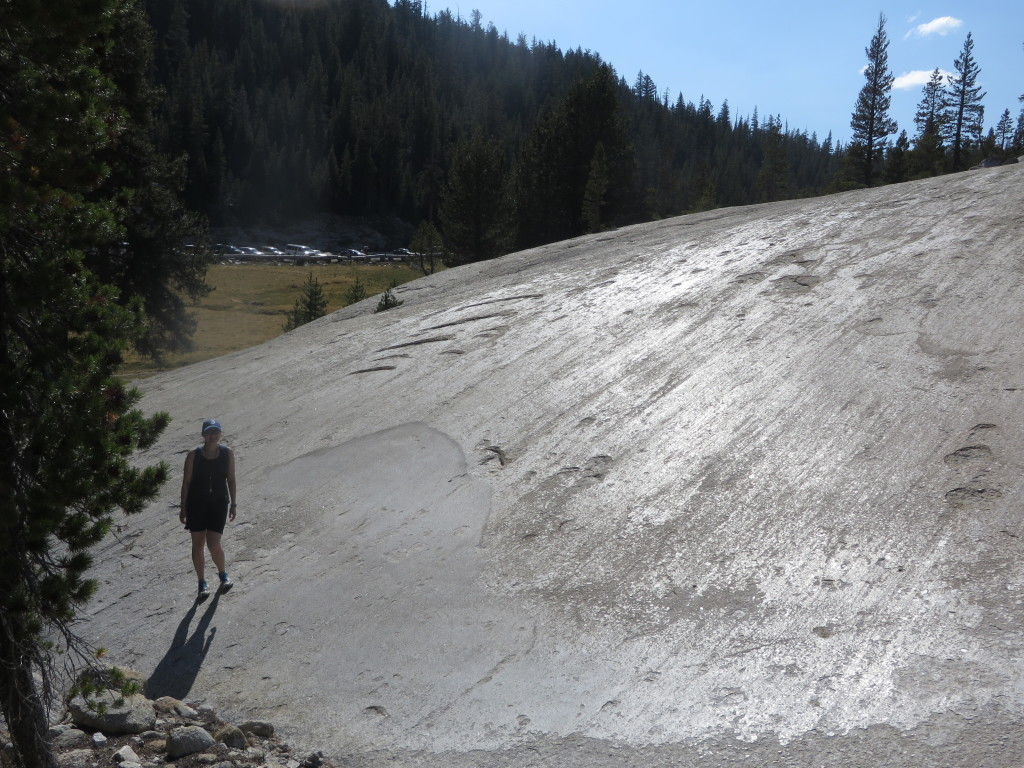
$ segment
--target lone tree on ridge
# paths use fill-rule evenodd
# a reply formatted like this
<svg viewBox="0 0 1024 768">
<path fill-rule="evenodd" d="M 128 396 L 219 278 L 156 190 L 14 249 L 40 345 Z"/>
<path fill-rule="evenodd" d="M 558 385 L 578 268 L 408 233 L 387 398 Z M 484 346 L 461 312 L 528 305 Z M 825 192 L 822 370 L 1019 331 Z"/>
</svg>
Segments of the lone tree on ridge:
<svg viewBox="0 0 1024 768">
<path fill-rule="evenodd" d="M 897 123 L 890 118 L 891 92 L 894 78 L 888 67 L 888 39 L 885 29 L 886 16 L 880 14 L 876 31 L 865 51 L 869 62 L 863 71 L 866 81 L 859 94 L 851 120 L 852 142 L 856 146 L 857 161 L 864 184 L 870 188 L 879 172 L 885 148 L 886 138 L 897 131 Z"/>
<path fill-rule="evenodd" d="M 948 114 L 945 124 L 948 142 L 952 152 L 952 171 L 963 170 L 967 156 L 971 147 L 980 145 L 983 127 L 984 109 L 982 102 L 986 94 L 977 83 L 981 70 L 973 55 L 974 42 L 969 32 L 960 54 L 954 62 L 955 74 L 949 77 L 947 89 L 947 102 Z"/>
</svg>

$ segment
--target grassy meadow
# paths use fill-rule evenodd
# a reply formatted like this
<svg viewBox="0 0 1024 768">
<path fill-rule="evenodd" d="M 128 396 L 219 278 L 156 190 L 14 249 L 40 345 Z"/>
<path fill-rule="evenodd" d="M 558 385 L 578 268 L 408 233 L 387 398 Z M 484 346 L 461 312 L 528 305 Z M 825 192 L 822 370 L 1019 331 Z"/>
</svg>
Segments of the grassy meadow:
<svg viewBox="0 0 1024 768">
<path fill-rule="evenodd" d="M 197 320 L 193 351 L 187 353 L 168 355 L 162 366 L 157 367 L 150 361 L 128 356 L 121 373 L 134 377 L 193 363 L 256 345 L 282 334 L 287 312 L 293 308 L 310 273 L 317 279 L 328 302 L 328 313 L 345 306 L 345 297 L 357 277 L 365 288 L 368 298 L 384 292 L 393 283 L 402 284 L 422 276 L 422 271 L 412 264 L 317 264 L 304 266 L 263 264 L 214 264 L 207 272 L 207 282 L 214 289 L 191 309 Z"/>
</svg>

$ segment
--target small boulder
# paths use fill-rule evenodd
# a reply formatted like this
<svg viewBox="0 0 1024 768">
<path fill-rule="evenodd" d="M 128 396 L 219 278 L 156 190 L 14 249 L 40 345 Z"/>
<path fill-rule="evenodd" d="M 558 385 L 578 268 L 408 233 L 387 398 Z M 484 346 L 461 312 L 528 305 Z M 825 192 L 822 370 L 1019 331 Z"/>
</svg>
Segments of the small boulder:
<svg viewBox="0 0 1024 768">
<path fill-rule="evenodd" d="M 64 751 L 79 748 L 89 747 L 90 741 L 89 735 L 80 729 L 72 727 L 63 727 L 59 729 L 51 729 L 50 735 L 52 748 L 58 751 Z"/>
<path fill-rule="evenodd" d="M 118 763 L 124 764 L 127 763 L 140 763 L 141 761 L 137 753 L 129 746 L 125 745 L 115 752 L 113 756 L 113 760 Z"/>
<path fill-rule="evenodd" d="M 170 759 L 176 759 L 180 757 L 197 753 L 214 746 L 217 741 L 202 727 L 193 725 L 178 727 L 172 730 L 167 740 L 167 754 Z"/>
<path fill-rule="evenodd" d="M 244 733 L 241 729 L 232 725 L 227 725 L 220 729 L 215 734 L 215 740 L 222 742 L 229 748 L 244 749 L 248 746 L 248 742 Z"/>
<path fill-rule="evenodd" d="M 101 748 L 107 745 L 108 739 L 106 735 L 101 732 L 92 733 L 91 740 L 94 747 Z"/>
<path fill-rule="evenodd" d="M 122 698 L 117 692 L 105 691 L 90 699 L 90 704 L 81 696 L 74 697 L 67 707 L 74 724 L 79 727 L 108 734 L 129 734 L 140 733 L 155 728 L 156 715 L 151 701 L 138 694 Z M 91 703 L 99 705 L 99 711 L 94 707 L 90 707 Z"/>
<path fill-rule="evenodd" d="M 253 721 L 249 721 L 239 724 L 238 728 L 246 733 L 251 733 L 260 738 L 271 738 L 274 734 L 274 725 L 265 721 Z"/>
<path fill-rule="evenodd" d="M 177 699 L 167 696 L 163 696 L 153 702 L 155 710 L 160 714 L 169 715 L 190 719 L 199 717 L 199 713 L 194 709 L 183 702 Z"/>
</svg>

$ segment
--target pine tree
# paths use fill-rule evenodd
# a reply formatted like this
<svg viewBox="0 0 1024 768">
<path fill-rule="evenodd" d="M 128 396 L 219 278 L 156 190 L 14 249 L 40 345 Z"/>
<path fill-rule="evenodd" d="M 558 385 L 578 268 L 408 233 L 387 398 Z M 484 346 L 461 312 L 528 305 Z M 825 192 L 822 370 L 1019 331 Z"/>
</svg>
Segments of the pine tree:
<svg viewBox="0 0 1024 768">
<path fill-rule="evenodd" d="M 344 299 L 344 306 L 348 306 L 364 300 L 367 296 L 366 288 L 361 281 L 358 274 L 353 283 L 346 292 Z"/>
<path fill-rule="evenodd" d="M 147 318 L 147 331 L 135 345 L 140 353 L 158 358 L 163 352 L 189 349 L 195 325 L 186 305 L 209 292 L 204 276 L 213 256 L 205 246 L 205 227 L 196 213 L 184 208 L 180 198 L 184 185 L 184 164 L 172 162 L 154 147 L 154 112 L 159 96 L 146 77 L 153 58 L 152 32 L 141 5 L 131 4 L 114 17 L 117 25 L 113 32 L 119 42 L 102 61 L 117 89 L 111 99 L 128 119 L 117 137 L 104 148 L 100 157 L 110 170 L 103 184 L 96 189 L 93 196 L 115 196 L 124 213 L 124 231 L 118 241 L 89 249 L 86 263 L 102 281 L 116 286 L 123 303 L 141 297 Z"/>
<path fill-rule="evenodd" d="M 399 300 L 394 294 L 394 290 L 397 286 L 397 282 L 393 281 L 390 286 L 382 295 L 373 313 L 380 313 L 401 306 L 405 301 Z"/>
<path fill-rule="evenodd" d="M 929 80 L 922 89 L 922 98 L 918 105 L 914 120 L 918 130 L 915 141 L 930 133 L 941 133 L 946 117 L 945 89 L 943 83 L 944 76 L 937 67 L 932 73 Z"/>
<path fill-rule="evenodd" d="M 945 147 L 942 139 L 946 117 L 946 95 L 941 72 L 937 67 L 932 73 L 928 83 L 922 88 L 922 98 L 918 105 L 914 120 L 918 130 L 908 161 L 909 166 L 908 171 L 912 177 L 930 177 L 942 173 L 945 166 Z"/>
<path fill-rule="evenodd" d="M 445 257 L 443 240 L 435 225 L 427 219 L 418 224 L 417 230 L 408 248 L 418 255 L 419 266 L 424 275 L 434 274 L 436 259 Z"/>
<path fill-rule="evenodd" d="M 621 114 L 617 81 L 610 67 L 601 64 L 588 75 L 577 77 L 561 102 L 542 115 L 520 154 L 514 182 L 519 244 L 524 247 L 576 236 L 586 231 L 583 219 L 583 202 L 598 142 L 603 145 L 608 172 L 608 183 L 603 220 L 613 222 L 626 203 L 632 172 L 632 150 Z"/>
<path fill-rule="evenodd" d="M 55 12 L 40 3 L 7 3 L 0 6 L 0 125 L 0 152 L 5 168 L 0 177 L 0 403 L 0 677 L 0 707 L 13 743 L 15 763 L 40 768 L 56 766 L 46 736 L 52 650 L 69 652 L 79 662 L 87 656 L 86 645 L 70 628 L 79 608 L 95 592 L 95 583 L 85 577 L 91 563 L 90 549 L 104 537 L 116 509 L 135 514 L 153 497 L 167 477 L 166 465 L 140 469 L 129 461 L 134 450 L 151 445 L 168 421 L 163 413 L 148 418 L 134 408 L 140 393 L 123 385 L 115 376 L 124 349 L 142 339 L 147 327 L 141 301 L 121 296 L 113 286 L 103 284 L 87 263 L 101 250 L 120 240 L 126 217 L 123 201 L 132 197 L 130 183 L 112 190 L 107 154 L 115 146 L 131 157 L 131 116 L 124 111 L 108 57 L 131 43 L 116 36 L 132 4 L 118 0 L 100 0 Z"/>
<path fill-rule="evenodd" d="M 764 158 L 757 182 L 763 201 L 772 202 L 784 199 L 789 190 L 790 168 L 783 140 L 781 122 L 775 118 L 770 116 L 766 124 Z"/>
<path fill-rule="evenodd" d="M 951 149 L 953 171 L 960 171 L 966 167 L 970 149 L 980 144 L 983 127 L 984 109 L 982 102 L 986 94 L 977 83 L 981 71 L 973 55 L 973 41 L 972 36 L 969 32 L 960 54 L 954 62 L 956 74 L 951 76 L 947 88 L 947 100 L 946 137 Z"/>
<path fill-rule="evenodd" d="M 443 192 L 439 212 L 446 245 L 457 263 L 468 263 L 493 258 L 501 254 L 511 239 L 505 156 L 499 141 L 485 138 L 478 130 L 471 138 L 458 145 L 454 151 L 448 180 Z"/>
<path fill-rule="evenodd" d="M 898 183 L 908 180 L 910 173 L 910 142 L 905 129 L 899 135 L 894 144 L 889 148 L 883 173 L 883 178 L 887 184 Z"/>
<path fill-rule="evenodd" d="M 313 274 L 309 273 L 300 295 L 293 307 L 287 314 L 284 330 L 289 331 L 323 316 L 326 312 L 328 304 L 318 280 Z"/>
<path fill-rule="evenodd" d="M 607 160 L 603 144 L 598 142 L 592 160 L 584 193 L 582 217 L 586 232 L 591 233 L 599 232 L 602 227 L 602 210 L 604 206 L 609 182 Z"/>
<path fill-rule="evenodd" d="M 897 123 L 888 116 L 892 98 L 890 94 L 894 79 L 888 67 L 888 39 L 885 30 L 885 16 L 880 14 L 877 29 L 869 45 L 865 50 L 868 60 L 864 73 L 866 81 L 859 94 L 851 120 L 852 142 L 858 149 L 857 162 L 864 185 L 871 187 L 878 174 L 884 152 L 886 138 L 897 130 Z"/>
<path fill-rule="evenodd" d="M 999 120 L 995 129 L 997 143 L 1001 152 L 1005 152 L 1012 141 L 1014 128 L 1010 110 L 1006 108 Z"/>
</svg>

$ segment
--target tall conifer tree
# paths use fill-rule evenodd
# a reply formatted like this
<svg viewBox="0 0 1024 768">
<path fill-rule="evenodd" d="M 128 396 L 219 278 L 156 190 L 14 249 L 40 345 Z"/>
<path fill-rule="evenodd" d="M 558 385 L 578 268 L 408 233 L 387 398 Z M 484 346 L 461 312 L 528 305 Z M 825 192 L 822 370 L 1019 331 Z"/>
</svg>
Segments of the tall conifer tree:
<svg viewBox="0 0 1024 768">
<path fill-rule="evenodd" d="M 912 175 L 922 177 L 935 176 L 943 172 L 945 165 L 945 148 L 942 139 L 946 117 L 946 94 L 943 81 L 945 77 L 937 67 L 922 90 L 922 98 L 918 105 L 914 120 L 918 131 L 914 141 L 914 147 L 910 154 L 909 166 Z"/>
<path fill-rule="evenodd" d="M 984 108 L 982 102 L 986 94 L 977 83 L 981 70 L 973 55 L 974 42 L 969 32 L 960 54 L 954 62 L 956 74 L 951 76 L 947 88 L 947 116 L 945 124 L 947 138 L 952 154 L 952 170 L 957 171 L 964 169 L 971 148 L 980 144 L 983 128 Z"/>
<path fill-rule="evenodd" d="M 757 181 L 759 190 L 763 199 L 769 203 L 783 199 L 789 190 L 790 167 L 786 153 L 780 120 L 770 116 L 767 122 L 767 131 L 765 137 L 764 157 Z"/>
<path fill-rule="evenodd" d="M 943 82 L 944 76 L 937 67 L 932 73 L 929 80 L 922 89 L 922 98 L 917 107 L 914 120 L 918 130 L 916 140 L 927 134 L 941 131 L 946 115 L 946 96 Z"/>
<path fill-rule="evenodd" d="M 440 216 L 445 242 L 450 253 L 457 263 L 467 263 L 493 258 L 503 252 L 510 241 L 510 222 L 504 152 L 499 142 L 486 138 L 479 130 L 469 139 L 459 144 L 455 150 L 447 183 L 442 194 Z"/>
<path fill-rule="evenodd" d="M 857 147 L 856 157 L 863 183 L 870 188 L 878 174 L 887 137 L 896 132 L 898 125 L 890 118 L 891 92 L 894 78 L 888 67 L 888 39 L 885 29 L 886 17 L 880 14 L 876 31 L 865 51 L 869 62 L 864 71 L 865 83 L 859 94 L 851 120 L 852 140 Z"/>
<path fill-rule="evenodd" d="M 166 465 L 140 469 L 129 461 L 133 450 L 151 445 L 167 422 L 166 415 L 147 418 L 133 407 L 140 396 L 114 377 L 124 349 L 146 334 L 144 306 L 97 278 L 96 255 L 122 240 L 134 194 L 145 174 L 123 179 L 109 157 L 111 150 L 123 151 L 126 167 L 137 147 L 132 140 L 132 114 L 120 98 L 111 58 L 133 44 L 116 36 L 133 9 L 131 0 L 96 0 L 63 6 L 58 14 L 45 2 L 0 3 L 0 160 L 0 369 L 0 621 L 0 708 L 9 730 L 16 762 L 34 768 L 56 766 L 48 745 L 46 709 L 53 643 L 82 654 L 88 649 L 70 628 L 78 608 L 94 593 L 95 583 L 85 577 L 91 563 L 89 549 L 104 537 L 116 509 L 138 513 L 167 477 Z"/>
</svg>

